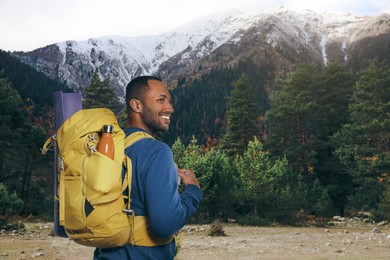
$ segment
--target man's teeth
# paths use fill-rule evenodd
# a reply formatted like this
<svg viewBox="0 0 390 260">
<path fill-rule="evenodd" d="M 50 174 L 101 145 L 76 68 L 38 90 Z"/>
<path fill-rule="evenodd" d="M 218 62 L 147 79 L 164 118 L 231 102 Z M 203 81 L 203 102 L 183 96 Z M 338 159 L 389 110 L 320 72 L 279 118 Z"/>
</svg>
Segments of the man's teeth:
<svg viewBox="0 0 390 260">
<path fill-rule="evenodd" d="M 162 118 L 170 120 L 169 119 L 171 118 L 168 116 L 161 116 Z"/>
</svg>

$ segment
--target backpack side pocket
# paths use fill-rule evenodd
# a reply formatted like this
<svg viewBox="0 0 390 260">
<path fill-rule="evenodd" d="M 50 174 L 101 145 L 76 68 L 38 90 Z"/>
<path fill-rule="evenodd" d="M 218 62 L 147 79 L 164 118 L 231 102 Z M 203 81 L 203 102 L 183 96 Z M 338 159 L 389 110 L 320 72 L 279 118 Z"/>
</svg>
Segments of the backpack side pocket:
<svg viewBox="0 0 390 260">
<path fill-rule="evenodd" d="M 88 157 L 87 157 L 83 163 L 83 178 L 85 178 L 84 182 L 86 189 L 86 196 L 88 200 L 92 205 L 96 204 L 105 203 L 113 200 L 117 198 L 121 195 L 122 191 L 122 182 L 121 177 L 122 165 L 102 154 L 98 152 L 94 152 Z"/>
</svg>

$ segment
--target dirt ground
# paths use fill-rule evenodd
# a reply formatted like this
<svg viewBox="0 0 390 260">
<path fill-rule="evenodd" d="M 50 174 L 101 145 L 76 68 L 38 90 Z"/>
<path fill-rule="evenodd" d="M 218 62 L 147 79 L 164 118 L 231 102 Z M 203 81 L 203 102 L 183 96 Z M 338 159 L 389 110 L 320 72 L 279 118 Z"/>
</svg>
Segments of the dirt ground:
<svg viewBox="0 0 390 260">
<path fill-rule="evenodd" d="M 333 227 L 320 228 L 316 227 L 248 227 L 231 224 L 222 226 L 226 236 L 218 237 L 208 236 L 210 225 L 186 225 L 180 234 L 181 240 L 181 248 L 176 260 L 201 259 L 327 259 L 390 259 L 390 226 L 385 224 L 379 225 L 352 225 L 348 223 L 342 223 Z M 10 231 L 1 230 L 0 235 L 0 259 L 51 259 L 68 259 L 72 260 L 85 259 L 92 259 L 93 249 L 76 244 L 68 239 L 51 236 L 52 224 L 48 223 L 27 223 L 25 232 Z"/>
</svg>

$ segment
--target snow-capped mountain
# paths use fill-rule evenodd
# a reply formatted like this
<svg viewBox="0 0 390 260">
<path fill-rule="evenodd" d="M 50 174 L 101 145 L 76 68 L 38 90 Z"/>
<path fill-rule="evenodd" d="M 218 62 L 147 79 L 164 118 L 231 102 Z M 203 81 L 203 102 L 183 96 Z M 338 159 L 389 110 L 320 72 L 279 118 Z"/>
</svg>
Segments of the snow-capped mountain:
<svg viewBox="0 0 390 260">
<path fill-rule="evenodd" d="M 265 50 L 275 56 L 283 56 L 287 63 L 311 62 L 326 63 L 331 59 L 336 59 L 344 61 L 349 61 L 355 43 L 366 38 L 390 33 L 390 14 L 384 14 L 377 16 L 358 16 L 351 14 L 340 15 L 325 13 L 318 13 L 308 10 L 301 12 L 296 12 L 283 8 L 273 10 L 263 11 L 255 15 L 243 14 L 236 10 L 222 14 L 214 14 L 202 19 L 190 23 L 173 31 L 158 35 L 133 37 L 114 36 L 90 39 L 86 41 L 66 41 L 40 48 L 31 52 L 13 52 L 14 56 L 54 79 L 66 82 L 71 88 L 82 88 L 87 85 L 94 70 L 98 68 L 103 78 L 109 78 L 112 85 L 121 97 L 129 80 L 136 76 L 144 74 L 157 74 L 171 85 L 176 85 L 178 77 L 192 77 L 212 69 L 217 66 L 233 64 L 243 58 L 251 58 L 260 57 Z M 286 62 L 280 62 L 287 66 Z"/>
</svg>

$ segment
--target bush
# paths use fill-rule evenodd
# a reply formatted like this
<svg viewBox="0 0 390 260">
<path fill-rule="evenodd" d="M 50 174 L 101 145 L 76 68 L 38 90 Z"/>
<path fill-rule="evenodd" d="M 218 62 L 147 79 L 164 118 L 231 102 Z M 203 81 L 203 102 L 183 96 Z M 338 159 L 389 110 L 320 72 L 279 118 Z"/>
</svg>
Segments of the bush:
<svg viewBox="0 0 390 260">
<path fill-rule="evenodd" d="M 179 234 L 175 236 L 175 256 L 174 254 L 175 258 L 181 249 L 182 233 L 179 233 Z"/>
<path fill-rule="evenodd" d="M 23 203 L 21 199 L 16 195 L 16 193 L 9 194 L 5 186 L 1 183 L 0 184 L 0 227 L 5 227 L 8 221 L 12 216 L 17 214 L 21 211 L 23 207 Z"/>
<path fill-rule="evenodd" d="M 211 225 L 208 234 L 208 236 L 226 236 L 226 235 L 223 229 L 223 226 L 220 220 L 215 220 Z"/>
<path fill-rule="evenodd" d="M 378 205 L 378 209 L 374 211 L 375 219 L 378 220 L 383 220 L 390 221 L 390 181 L 388 181 L 385 186 L 385 189 L 381 196 L 381 199 Z"/>
</svg>

